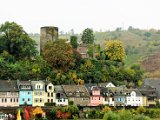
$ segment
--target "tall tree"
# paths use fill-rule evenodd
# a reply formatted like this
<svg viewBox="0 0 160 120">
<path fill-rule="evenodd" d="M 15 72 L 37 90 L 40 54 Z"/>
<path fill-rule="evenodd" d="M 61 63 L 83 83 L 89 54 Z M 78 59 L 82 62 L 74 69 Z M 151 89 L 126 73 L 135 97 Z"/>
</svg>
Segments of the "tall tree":
<svg viewBox="0 0 160 120">
<path fill-rule="evenodd" d="M 70 38 L 70 42 L 73 48 L 77 48 L 78 46 L 77 40 L 77 36 L 71 36 Z"/>
<path fill-rule="evenodd" d="M 107 40 L 105 51 L 106 49 L 106 54 L 109 59 L 115 61 L 123 62 L 125 58 L 126 54 L 125 56 L 125 50 L 122 42 L 118 40 L 109 40 L 108 42 Z"/>
<path fill-rule="evenodd" d="M 88 44 L 93 44 L 94 42 L 95 37 L 94 39 L 94 37 L 93 30 L 89 28 L 86 28 L 83 32 L 81 39 L 83 43 Z"/>
<path fill-rule="evenodd" d="M 68 70 L 68 68 L 74 65 L 75 58 L 74 60 L 73 55 L 73 53 L 72 46 L 64 40 L 56 40 L 58 41 L 48 42 L 45 46 L 44 51 L 43 55 L 44 53 L 44 57 L 47 62 L 55 68 L 60 70 L 64 71 Z"/>
<path fill-rule="evenodd" d="M 30 38 L 28 34 L 24 31 L 22 27 L 14 22 L 6 22 L 0 26 L 0 53 L 4 52 L 2 51 L 6 51 L 10 54 L 14 56 L 15 56 L 16 59 L 27 58 L 29 58 L 33 56 L 37 53 L 36 46 L 36 42 Z"/>
</svg>

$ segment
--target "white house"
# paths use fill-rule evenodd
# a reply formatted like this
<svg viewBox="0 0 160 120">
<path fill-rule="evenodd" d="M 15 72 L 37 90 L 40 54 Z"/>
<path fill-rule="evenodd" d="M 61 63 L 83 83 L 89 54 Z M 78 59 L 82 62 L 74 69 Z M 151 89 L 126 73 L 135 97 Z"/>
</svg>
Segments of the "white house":
<svg viewBox="0 0 160 120">
<path fill-rule="evenodd" d="M 56 106 L 67 106 L 68 104 L 68 99 L 62 87 L 63 86 L 58 85 L 54 87 L 55 89 L 55 93 L 56 97 L 55 100 Z"/>
<path fill-rule="evenodd" d="M 126 93 L 126 106 L 143 106 L 143 97 L 141 93 L 140 93 L 138 89 L 134 89 L 132 90 L 128 90 Z"/>
</svg>

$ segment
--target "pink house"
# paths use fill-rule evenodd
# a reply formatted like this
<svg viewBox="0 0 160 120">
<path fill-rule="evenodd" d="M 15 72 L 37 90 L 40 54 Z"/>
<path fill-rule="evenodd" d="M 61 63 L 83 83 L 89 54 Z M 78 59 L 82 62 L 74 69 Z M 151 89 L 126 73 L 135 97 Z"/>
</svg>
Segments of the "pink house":
<svg viewBox="0 0 160 120">
<path fill-rule="evenodd" d="M 90 101 L 89 106 L 97 106 L 103 104 L 103 96 L 101 94 L 101 89 L 98 87 L 93 87 L 91 90 Z"/>
</svg>

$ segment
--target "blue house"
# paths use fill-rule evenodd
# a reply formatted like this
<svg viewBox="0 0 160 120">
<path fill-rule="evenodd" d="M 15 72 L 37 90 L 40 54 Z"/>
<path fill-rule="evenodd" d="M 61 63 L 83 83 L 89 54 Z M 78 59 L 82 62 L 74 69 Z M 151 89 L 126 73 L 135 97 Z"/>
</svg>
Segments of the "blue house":
<svg viewBox="0 0 160 120">
<path fill-rule="evenodd" d="M 33 95 L 32 88 L 31 81 L 19 81 L 18 79 L 17 83 L 19 91 L 19 105 L 22 105 L 20 106 L 25 105 L 32 105 L 33 104 L 32 93 Z"/>
</svg>

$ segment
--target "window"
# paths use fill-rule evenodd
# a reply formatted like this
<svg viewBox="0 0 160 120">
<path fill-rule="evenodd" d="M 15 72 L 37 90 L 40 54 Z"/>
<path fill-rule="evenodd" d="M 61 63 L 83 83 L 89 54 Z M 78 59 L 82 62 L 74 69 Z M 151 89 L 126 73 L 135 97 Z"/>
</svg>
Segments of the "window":
<svg viewBox="0 0 160 120">
<path fill-rule="evenodd" d="M 99 99 L 100 101 L 100 96 Z"/>
<path fill-rule="evenodd" d="M 50 97 L 50 94 L 48 92 L 48 97 Z"/>
<path fill-rule="evenodd" d="M 42 102 L 42 98 L 40 98 L 40 102 Z"/>
<path fill-rule="evenodd" d="M 30 98 L 28 98 L 28 103 L 30 100 Z"/>
<path fill-rule="evenodd" d="M 53 99 L 51 99 L 51 103 L 53 103 Z"/>
<path fill-rule="evenodd" d="M 17 97 L 17 101 L 18 103 L 18 99 Z"/>
<path fill-rule="evenodd" d="M 50 102 L 49 98 L 48 101 L 49 102 Z"/>
<path fill-rule="evenodd" d="M 22 97 L 22 101 L 25 101 L 24 97 L 23 99 Z"/>
<path fill-rule="evenodd" d="M 40 96 L 42 96 L 42 92 L 40 92 Z"/>
<path fill-rule="evenodd" d="M 52 90 L 52 86 L 49 86 L 49 90 Z"/>
<path fill-rule="evenodd" d="M 30 93 L 31 92 L 28 92 L 28 96 Z"/>
<path fill-rule="evenodd" d="M 51 93 L 51 97 L 53 97 L 53 93 Z"/>
<path fill-rule="evenodd" d="M 38 100 L 38 99 L 36 98 L 34 99 L 37 104 Z"/>
<path fill-rule="evenodd" d="M 65 98 L 64 97 L 63 102 L 65 102 Z"/>
<path fill-rule="evenodd" d="M 5 102 L 7 102 L 7 99 L 5 97 Z"/>
<path fill-rule="evenodd" d="M 14 97 L 14 103 L 16 101 Z"/>
<path fill-rule="evenodd" d="M 2 97 L 2 101 L 3 103 L 3 99 Z"/>
<path fill-rule="evenodd" d="M 10 102 L 12 102 L 12 98 L 11 97 Z"/>
</svg>

